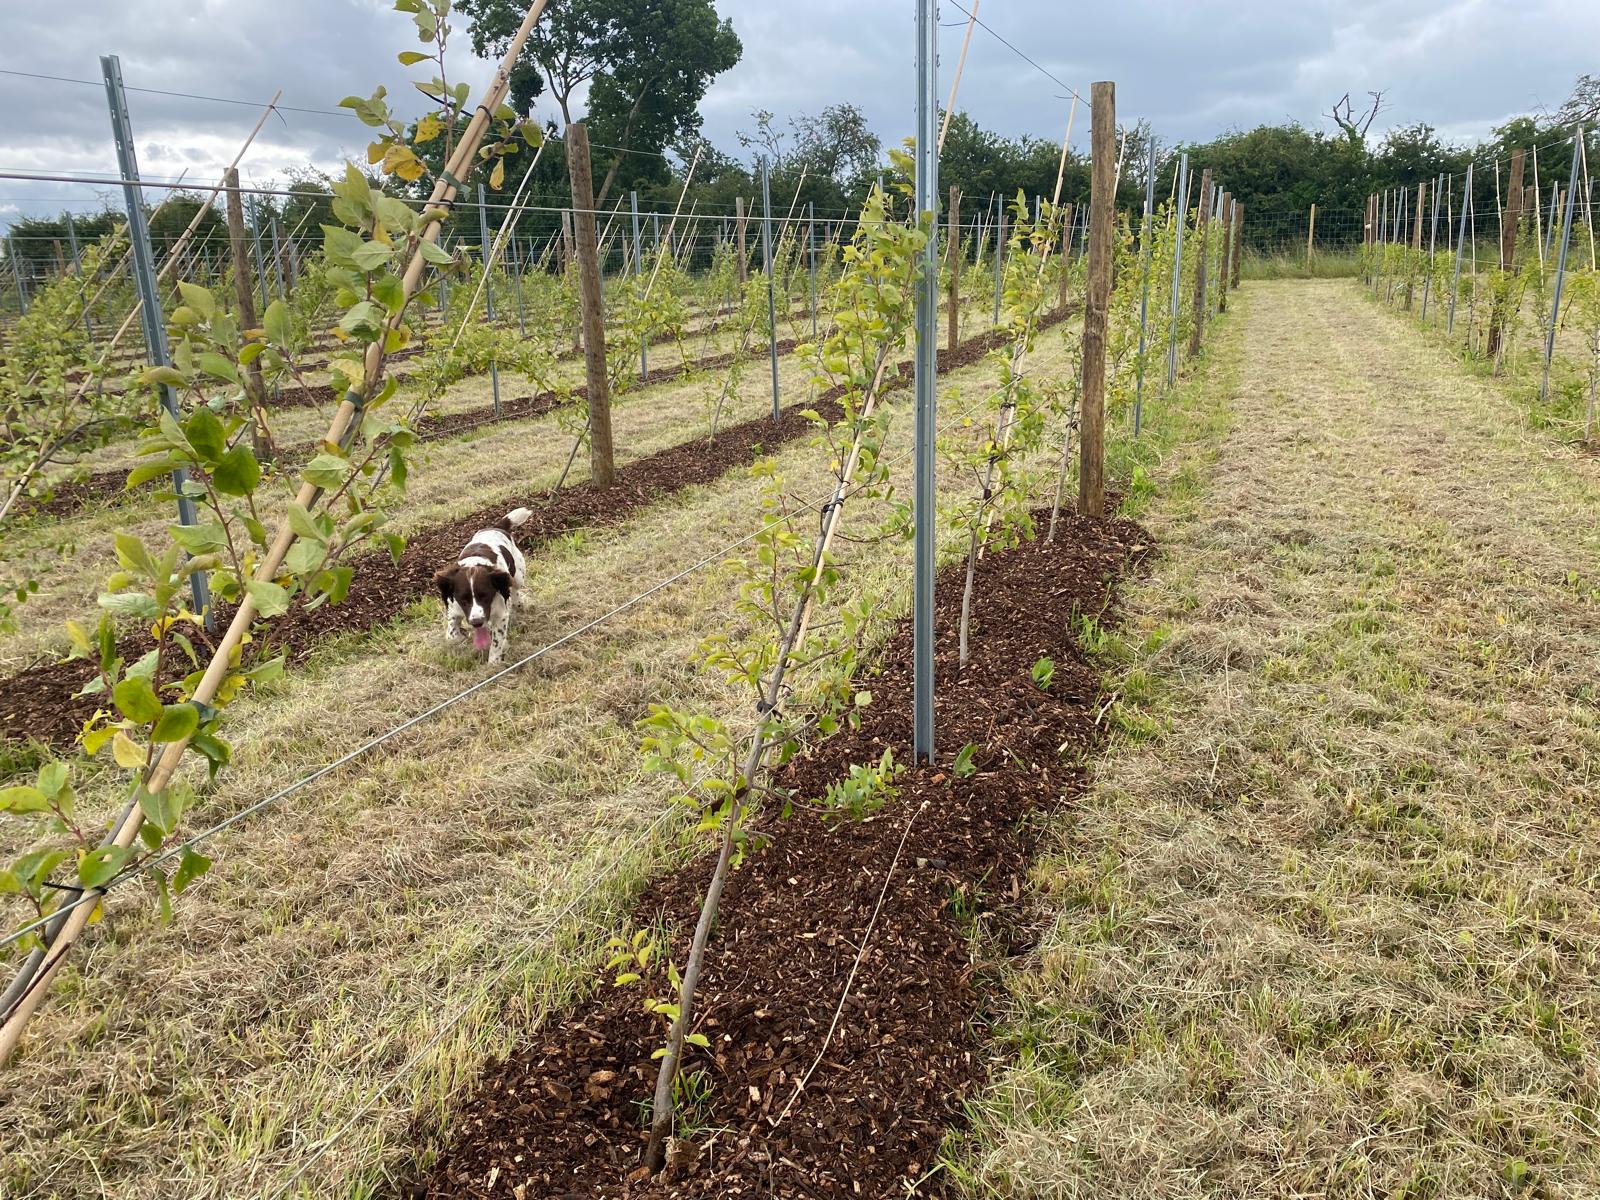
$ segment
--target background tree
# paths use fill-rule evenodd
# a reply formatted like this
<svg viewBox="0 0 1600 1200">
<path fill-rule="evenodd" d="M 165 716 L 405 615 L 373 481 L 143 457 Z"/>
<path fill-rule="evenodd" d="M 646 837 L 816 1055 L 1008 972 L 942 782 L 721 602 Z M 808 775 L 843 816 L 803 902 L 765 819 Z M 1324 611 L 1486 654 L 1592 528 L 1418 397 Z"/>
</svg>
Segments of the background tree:
<svg viewBox="0 0 1600 1200">
<path fill-rule="evenodd" d="M 513 101 L 525 115 L 546 87 L 565 125 L 588 119 L 596 168 L 606 167 L 595 201 L 602 206 L 614 185 L 661 183 L 671 175 L 663 152 L 698 133 L 701 125 L 699 105 L 711 80 L 738 63 L 743 48 L 729 20 L 719 19 L 711 0 L 558 0 L 528 42 L 514 80 Z M 524 10 L 519 0 L 462 0 L 459 9 L 469 17 L 476 52 L 501 55 Z M 576 111 L 577 95 L 587 84 L 586 112 Z"/>
</svg>

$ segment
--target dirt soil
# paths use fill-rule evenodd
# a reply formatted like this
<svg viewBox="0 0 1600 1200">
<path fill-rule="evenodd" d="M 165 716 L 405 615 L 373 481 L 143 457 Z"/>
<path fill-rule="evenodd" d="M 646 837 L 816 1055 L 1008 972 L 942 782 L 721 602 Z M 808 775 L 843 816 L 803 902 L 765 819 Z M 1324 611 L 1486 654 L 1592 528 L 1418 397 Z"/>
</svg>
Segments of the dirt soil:
<svg viewBox="0 0 1600 1200">
<path fill-rule="evenodd" d="M 825 741 L 778 775 L 798 802 L 790 820 L 765 811 L 757 824 L 770 841 L 729 878 L 700 988 L 694 1029 L 711 1040 L 710 1052 L 691 1051 L 687 1071 L 703 1071 L 708 1091 L 693 1115 L 700 1132 L 678 1144 L 661 1179 L 639 1181 L 644 1109 L 653 1090 L 660 1021 L 642 1012 L 643 984 L 615 988 L 605 976 L 593 996 L 488 1074 L 457 1115 L 457 1135 L 431 1176 L 405 1193 L 410 1198 L 723 1197 L 880 1197 L 894 1195 L 927 1172 L 966 1095 L 983 1082 L 982 1001 L 976 977 L 1032 941 L 1017 919 L 1037 814 L 1055 810 L 1083 788 L 1082 753 L 1100 739 L 1101 685 L 1068 626 L 1073 612 L 1104 613 L 1110 583 L 1148 553 L 1149 539 L 1136 523 L 1067 517 L 1053 546 L 1040 540 L 985 559 L 978 568 L 972 660 L 958 669 L 956 637 L 964 564 L 941 571 L 937 596 L 937 701 L 940 765 L 905 770 L 897 799 L 861 823 L 829 818 L 808 804 L 855 764 L 877 761 L 886 747 L 910 764 L 911 630 L 903 620 L 887 645 L 863 727 Z M 653 885 L 634 913 L 639 928 L 665 922 L 681 964 L 715 855 L 711 851 Z M 970 778 L 954 779 L 949 763 L 968 742 L 977 746 Z M 1030 670 L 1044 656 L 1056 664 L 1048 691 L 1035 686 Z M 974 963 L 969 936 L 976 925 L 996 964 Z M 937 1174 L 916 1194 L 943 1194 Z"/>
<path fill-rule="evenodd" d="M 573 528 L 617 525 L 646 506 L 685 487 L 710 483 L 731 469 L 753 462 L 758 444 L 764 451 L 808 433 L 812 426 L 798 414 L 807 406 L 827 415 L 838 415 L 836 393 L 824 392 L 808 406 L 796 405 L 777 423 L 763 417 L 727 426 L 713 439 L 698 439 L 673 446 L 618 468 L 614 486 L 601 490 L 584 481 L 555 494 L 526 498 L 534 514 L 516 533 L 525 550 Z M 256 644 L 259 653 L 287 652 L 291 660 L 303 660 L 325 635 L 370 629 L 393 618 L 432 588 L 432 576 L 440 565 L 454 561 L 473 533 L 502 517 L 509 503 L 501 502 L 442 524 L 413 532 L 397 564 L 382 550 L 351 556 L 356 578 L 344 603 L 308 610 L 297 607 L 271 623 Z M 0 681 L 0 738 L 33 739 L 52 745 L 68 745 L 97 708 L 99 697 L 76 695 L 92 677 L 92 668 L 81 659 L 40 663 Z M 955 352 L 939 351 L 940 374 L 974 363 L 1000 343 L 1002 335 L 992 331 L 963 343 Z M 130 662 L 149 648 L 143 631 L 124 638 L 120 651 Z M 910 385 L 910 362 L 903 362 L 891 389 Z M 224 629 L 233 612 L 228 606 L 218 606 L 218 627 Z M 1066 317 L 1057 312 L 1041 323 L 1045 328 Z"/>
</svg>

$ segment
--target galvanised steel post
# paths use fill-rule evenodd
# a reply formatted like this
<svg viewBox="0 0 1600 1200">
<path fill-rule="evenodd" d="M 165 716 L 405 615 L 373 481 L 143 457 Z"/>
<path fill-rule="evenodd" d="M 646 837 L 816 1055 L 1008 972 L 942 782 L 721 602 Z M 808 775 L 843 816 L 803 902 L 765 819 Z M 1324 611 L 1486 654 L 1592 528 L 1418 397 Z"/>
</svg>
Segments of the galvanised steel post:
<svg viewBox="0 0 1600 1200">
<path fill-rule="evenodd" d="M 287 300 L 287 292 L 283 268 L 283 258 L 279 230 L 278 218 L 274 217 L 270 221 L 270 229 L 273 259 L 273 272 L 279 298 Z"/>
<path fill-rule="evenodd" d="M 1432 276 L 1435 257 L 1440 197 L 1444 178 L 1442 172 L 1434 182 L 1431 208 L 1428 259 L 1424 274 L 1424 288 L 1421 309 L 1421 319 L 1425 321 L 1428 313 Z"/>
<path fill-rule="evenodd" d="M 632 190 L 630 194 L 632 233 L 632 252 L 635 277 L 642 275 L 642 242 L 637 190 Z M 642 379 L 648 376 L 648 335 L 642 335 L 640 349 L 640 374 Z"/>
<path fill-rule="evenodd" d="M 1453 333 L 1453 325 L 1459 294 L 1459 286 L 1466 240 L 1472 189 L 1473 163 L 1469 162 L 1465 176 L 1463 204 L 1457 240 L 1453 279 L 1452 292 L 1447 320 L 1447 334 Z"/>
<path fill-rule="evenodd" d="M 775 422 L 781 419 L 774 283 L 769 165 L 764 156 L 761 160 L 761 178 L 763 207 L 762 230 L 763 260 L 767 283 L 769 318 L 769 338 L 772 392 L 772 415 Z"/>
<path fill-rule="evenodd" d="M 1188 154 L 1184 151 L 1180 157 L 1179 174 L 1175 195 L 1176 199 L 1175 212 L 1177 223 L 1174 257 L 1167 370 L 1167 388 L 1171 388 L 1175 382 L 1178 359 L 1177 355 L 1181 293 L 1183 241 L 1187 214 Z"/>
<path fill-rule="evenodd" d="M 478 187 L 478 199 L 480 234 L 480 260 L 484 274 L 484 288 L 487 319 L 492 329 L 496 314 L 492 278 L 492 259 L 487 218 L 485 183 L 480 180 Z M 501 403 L 497 364 L 492 356 L 490 364 L 493 412 L 496 418 L 500 417 Z"/>
<path fill-rule="evenodd" d="M 138 183 L 138 168 L 118 56 L 100 56 L 125 201 L 133 270 L 141 305 L 141 320 L 151 367 L 170 365 L 167 339 L 145 213 Z M 201 570 L 189 574 L 193 612 L 203 614 L 206 629 L 213 629 L 215 624 L 210 602 L 208 576 Z M 180 466 L 171 473 L 181 524 L 188 526 L 197 525 L 195 502 L 186 494 L 187 472 Z M 163 407 L 175 421 L 180 415 L 176 396 L 170 385 L 162 384 L 159 390 Z"/>
<path fill-rule="evenodd" d="M 1563 232 L 1558 254 L 1552 307 L 1544 354 L 1541 388 L 1541 403 L 1548 399 L 1550 373 L 1561 306 L 1561 301 L 1575 207 L 1580 151 L 1584 134 L 1580 125 L 1573 136 L 1573 151 L 1564 211 L 1562 218 Z"/>
<path fill-rule="evenodd" d="M 816 239 L 814 209 L 814 202 L 808 202 L 808 230 L 811 318 L 813 338 L 818 337 L 818 308 L 816 262 Z"/>
<path fill-rule="evenodd" d="M 914 760 L 931 762 L 934 755 L 934 633 L 933 624 L 936 529 L 935 470 L 938 287 L 939 283 L 938 192 L 937 0 L 917 0 L 916 57 L 915 207 L 920 219 L 927 223 L 928 232 L 917 296 L 914 371 L 915 396 L 914 567 Z"/>
<path fill-rule="evenodd" d="M 1156 160 L 1155 138 L 1151 137 L 1149 144 L 1146 190 L 1141 233 L 1142 285 L 1140 315 L 1140 332 L 1137 362 L 1136 389 L 1134 408 L 1134 434 L 1139 437 L 1142 426 L 1142 400 L 1145 381 L 1149 299 L 1152 253 L 1150 242 L 1153 212 L 1154 179 Z"/>
</svg>

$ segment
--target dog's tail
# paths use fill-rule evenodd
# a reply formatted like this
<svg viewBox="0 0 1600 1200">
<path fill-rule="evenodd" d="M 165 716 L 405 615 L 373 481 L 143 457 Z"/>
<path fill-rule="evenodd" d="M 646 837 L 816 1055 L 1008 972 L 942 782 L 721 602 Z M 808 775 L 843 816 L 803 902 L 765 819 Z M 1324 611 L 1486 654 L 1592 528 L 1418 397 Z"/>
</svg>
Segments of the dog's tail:
<svg viewBox="0 0 1600 1200">
<path fill-rule="evenodd" d="M 506 532 L 523 524 L 532 516 L 532 510 L 525 507 L 518 507 L 508 513 L 495 523 L 494 527 Z"/>
</svg>

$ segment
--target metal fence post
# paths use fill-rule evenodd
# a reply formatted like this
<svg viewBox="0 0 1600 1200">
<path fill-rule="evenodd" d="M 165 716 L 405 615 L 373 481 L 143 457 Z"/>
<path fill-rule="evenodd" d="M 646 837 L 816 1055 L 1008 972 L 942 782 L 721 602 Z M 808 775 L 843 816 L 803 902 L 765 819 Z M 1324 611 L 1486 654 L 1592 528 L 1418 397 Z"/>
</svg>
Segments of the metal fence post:
<svg viewBox="0 0 1600 1200">
<path fill-rule="evenodd" d="M 918 283 L 914 367 L 915 402 L 914 561 L 914 760 L 931 762 L 934 756 L 934 632 L 933 628 L 936 524 L 935 440 L 936 436 L 937 324 L 939 272 L 938 225 L 938 193 L 937 0 L 918 0 L 916 26 L 917 113 L 915 143 L 915 202 L 918 218 L 929 222 L 929 235 L 923 251 L 922 273 Z"/>
<path fill-rule="evenodd" d="M 813 338 L 818 337 L 818 309 L 816 259 L 816 237 L 814 211 L 814 202 L 808 202 L 808 230 L 811 319 Z"/>
<path fill-rule="evenodd" d="M 769 338 L 772 391 L 772 413 L 774 422 L 781 419 L 778 358 L 776 331 L 775 288 L 774 283 L 769 164 L 764 156 L 761 160 L 761 178 L 763 207 L 762 228 L 763 261 L 767 282 L 769 319 Z"/>
<path fill-rule="evenodd" d="M 1469 162 L 1465 176 L 1463 204 L 1457 241 L 1452 290 L 1447 320 L 1447 335 L 1453 332 L 1453 324 L 1457 306 L 1463 255 L 1465 249 L 1472 190 L 1473 163 Z"/>
<path fill-rule="evenodd" d="M 1540 397 L 1542 403 L 1548 400 L 1550 373 L 1559 321 L 1561 304 L 1576 198 L 1580 152 L 1584 130 L 1579 126 L 1574 133 L 1572 160 L 1562 219 L 1563 230 L 1557 261 L 1553 301 L 1544 353 Z"/>
<path fill-rule="evenodd" d="M 1183 241 L 1187 214 L 1188 154 L 1184 152 L 1180 156 L 1179 175 L 1176 186 L 1174 207 L 1177 224 L 1174 255 L 1167 370 L 1167 388 L 1171 388 L 1175 382 L 1177 366 L 1177 350 L 1181 293 Z"/>
<path fill-rule="evenodd" d="M 480 234 L 480 260 L 484 274 L 484 289 L 487 318 L 492 331 L 494 326 L 496 314 L 492 278 L 492 258 L 487 217 L 485 184 L 480 180 L 478 187 L 478 199 Z M 489 370 L 492 390 L 492 409 L 496 418 L 500 417 L 501 405 L 496 352 L 492 357 Z"/>
<path fill-rule="evenodd" d="M 637 191 L 633 189 L 630 193 L 632 232 L 632 248 L 634 275 L 638 278 L 642 273 L 642 243 Z M 640 348 L 640 375 L 642 379 L 648 376 L 648 336 L 642 334 Z"/>
<path fill-rule="evenodd" d="M 280 241 L 279 224 L 277 218 L 273 217 L 270 221 L 270 228 L 273 262 L 273 273 L 279 297 L 287 302 L 288 295 L 286 287 L 283 266 L 283 255 Z"/>
<path fill-rule="evenodd" d="M 1142 283 L 1141 287 L 1140 328 L 1134 409 L 1134 435 L 1139 437 L 1142 427 L 1142 402 L 1146 371 L 1148 316 L 1152 251 L 1150 242 L 1153 213 L 1154 179 L 1156 160 L 1155 138 L 1149 140 L 1146 189 L 1141 234 Z"/>
<path fill-rule="evenodd" d="M 118 56 L 108 55 L 100 57 L 125 200 L 133 270 L 141 305 L 141 320 L 152 367 L 170 365 L 166 333 L 141 193 L 135 151 Z M 206 629 L 213 629 L 215 624 L 210 602 L 208 576 L 204 571 L 195 571 L 189 577 L 194 612 L 203 614 Z M 187 494 L 187 472 L 180 466 L 171 473 L 181 523 L 187 526 L 197 525 L 195 504 Z M 171 386 L 163 384 L 159 389 L 162 406 L 175 421 L 180 415 L 177 398 Z"/>
<path fill-rule="evenodd" d="M 64 218 L 75 269 L 81 274 L 82 270 L 82 259 L 80 247 L 75 230 L 75 226 L 69 210 L 64 210 Z M 93 325 L 87 295 L 82 315 L 86 335 L 92 340 L 94 336 Z"/>
</svg>

